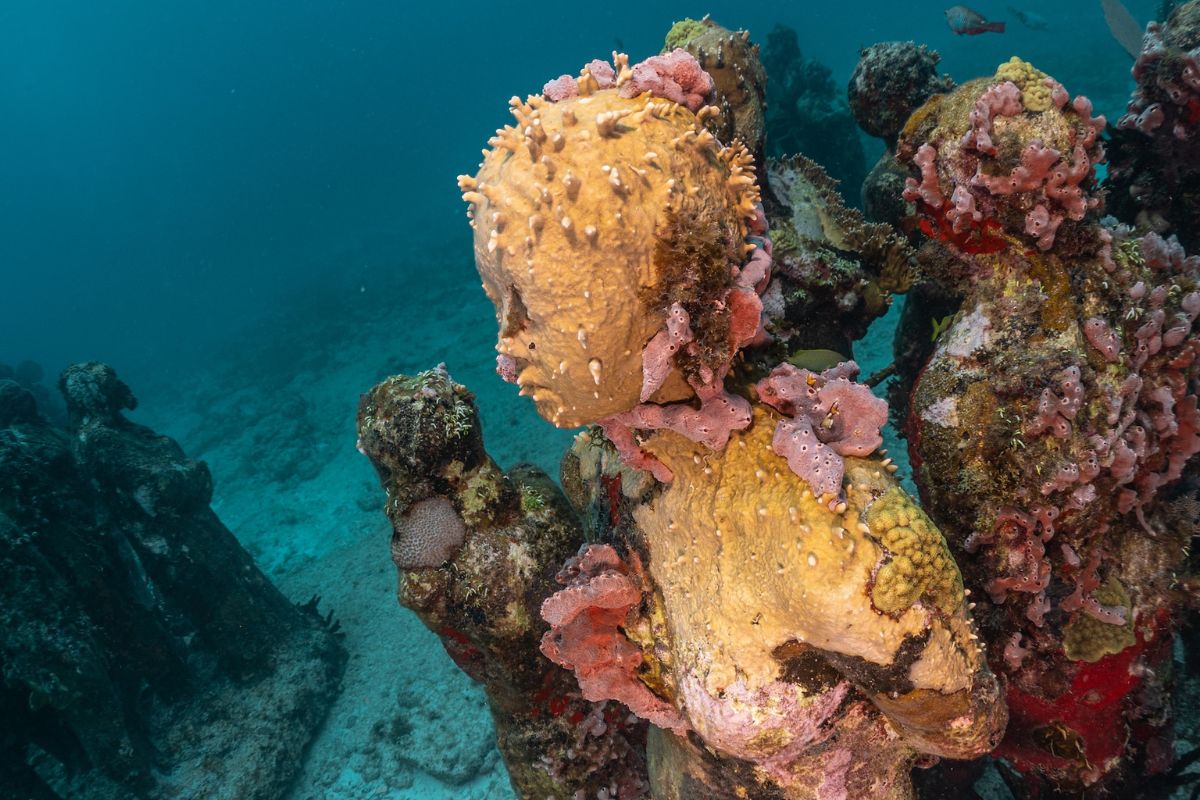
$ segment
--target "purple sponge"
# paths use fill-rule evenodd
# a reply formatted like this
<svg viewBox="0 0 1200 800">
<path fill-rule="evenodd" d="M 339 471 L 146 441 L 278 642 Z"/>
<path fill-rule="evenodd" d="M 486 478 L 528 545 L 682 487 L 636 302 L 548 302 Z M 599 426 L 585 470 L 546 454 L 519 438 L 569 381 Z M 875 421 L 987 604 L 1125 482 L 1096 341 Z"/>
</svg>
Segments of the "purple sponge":
<svg viewBox="0 0 1200 800">
<path fill-rule="evenodd" d="M 792 471 L 807 481 L 816 495 L 830 495 L 836 500 L 840 495 L 844 469 L 843 456 L 869 456 L 882 442 L 880 430 L 887 420 L 888 410 L 886 401 L 875 397 L 867 386 L 853 381 L 859 370 L 854 361 L 841 363 L 818 374 L 786 363 L 775 368 L 770 375 L 755 386 L 761 400 L 789 417 L 777 425 L 772 445 L 776 453 L 786 459 Z"/>
</svg>

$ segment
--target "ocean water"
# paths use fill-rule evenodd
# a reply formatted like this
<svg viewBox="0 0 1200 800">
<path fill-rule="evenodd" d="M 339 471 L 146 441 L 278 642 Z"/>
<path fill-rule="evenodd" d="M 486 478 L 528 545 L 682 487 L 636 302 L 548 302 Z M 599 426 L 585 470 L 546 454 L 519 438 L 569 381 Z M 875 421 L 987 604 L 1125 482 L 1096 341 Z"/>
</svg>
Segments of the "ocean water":
<svg viewBox="0 0 1200 800">
<path fill-rule="evenodd" d="M 795 28 L 803 55 L 827 66 L 840 93 L 865 45 L 911 39 L 940 52 L 942 71 L 961 81 L 990 73 L 1013 54 L 1032 62 L 1114 119 L 1131 92 L 1130 60 L 1109 35 L 1097 2 L 1015 3 L 1045 18 L 1044 31 L 1020 26 L 1002 1 L 979 0 L 976 10 L 1010 24 L 1005 35 L 956 36 L 945 26 L 942 3 L 866 0 L 850 3 L 756 2 L 597 4 L 346 2 L 110 2 L 5 0 L 0 13 L 0 364 L 38 363 L 43 411 L 62 416 L 54 379 L 68 365 L 91 360 L 111 364 L 140 401 L 128 418 L 169 437 L 212 470 L 212 509 L 266 576 L 294 603 L 320 595 L 319 609 L 339 621 L 346 668 L 311 743 L 293 750 L 294 775 L 264 798 L 512 798 L 482 693 L 448 658 L 437 639 L 398 604 L 382 495 L 370 464 L 355 449 L 354 413 L 359 395 L 384 377 L 445 364 L 478 398 L 489 451 L 503 467 L 530 461 L 553 474 L 573 432 L 554 429 L 494 373 L 494 315 L 473 267 L 470 232 L 455 175 L 474 172 L 489 134 L 507 121 L 507 98 L 539 91 L 544 82 L 619 49 L 636 60 L 656 53 L 674 20 L 704 14 L 761 42 L 778 23 Z M 888 365 L 899 302 L 856 348 L 866 374 Z M 23 736 L 14 716 L 0 720 L 0 746 L 11 750 Z M 219 785 L 178 787 L 176 797 L 221 797 Z M 1127 6 L 1143 23 L 1155 16 L 1159 3 L 1139 0 Z M 864 134 L 859 140 L 869 167 L 883 146 Z M 94 786 L 63 797 L 120 796 Z"/>
</svg>

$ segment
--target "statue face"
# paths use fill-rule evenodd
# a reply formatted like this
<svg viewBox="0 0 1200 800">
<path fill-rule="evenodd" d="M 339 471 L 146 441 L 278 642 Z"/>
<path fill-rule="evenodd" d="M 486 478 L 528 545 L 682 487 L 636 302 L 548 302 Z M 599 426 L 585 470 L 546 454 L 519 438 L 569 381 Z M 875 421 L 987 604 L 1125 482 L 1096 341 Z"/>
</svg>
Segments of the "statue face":
<svg viewBox="0 0 1200 800">
<path fill-rule="evenodd" d="M 510 271 L 500 262 L 480 262 L 484 288 L 496 308 L 499 332 L 496 348 L 502 360 L 506 360 L 523 394 L 532 396 L 540 415 L 559 427 L 577 427 L 629 409 L 639 402 L 641 379 L 641 350 L 661 324 L 629 291 L 614 290 L 611 284 L 637 287 L 637 278 L 623 261 L 610 262 L 605 276 L 597 265 L 585 263 L 566 269 L 539 269 L 540 265 Z"/>
<path fill-rule="evenodd" d="M 543 144 L 532 143 L 514 127 L 502 129 L 476 177 L 466 182 L 479 190 L 467 194 L 473 205 L 476 262 L 486 292 L 496 308 L 499 331 L 497 350 L 524 393 L 532 396 L 541 415 L 559 427 L 577 427 L 625 411 L 639 403 L 641 384 L 641 351 L 663 323 L 663 313 L 651 309 L 645 300 L 656 278 L 652 262 L 656 227 L 668 201 L 662 183 L 640 179 L 634 169 L 651 149 L 666 152 L 667 142 L 657 142 L 671 126 L 656 119 L 618 137 L 600 137 L 594 121 L 601 112 L 632 113 L 645 104 L 608 91 L 551 103 L 533 97 L 523 109 L 514 109 L 523 129 L 537 121 Z"/>
<path fill-rule="evenodd" d="M 476 262 L 485 290 L 497 310 L 502 371 L 533 398 L 541 415 L 559 427 L 577 427 L 632 409 L 641 400 L 643 349 L 665 323 L 668 304 L 663 302 L 662 284 L 692 279 L 705 285 L 729 280 L 729 253 L 740 255 L 746 209 L 756 198 L 742 174 L 735 182 L 728 158 L 691 112 L 668 101 L 621 97 L 614 88 L 550 103 L 538 97 L 512 106 L 518 124 L 498 131 L 477 175 L 459 180 L 472 209 Z M 689 262 L 674 271 L 654 262 L 665 231 L 693 232 L 697 241 L 724 243 L 698 263 Z M 665 402 L 689 396 L 687 384 L 676 374 L 651 399 Z"/>
</svg>

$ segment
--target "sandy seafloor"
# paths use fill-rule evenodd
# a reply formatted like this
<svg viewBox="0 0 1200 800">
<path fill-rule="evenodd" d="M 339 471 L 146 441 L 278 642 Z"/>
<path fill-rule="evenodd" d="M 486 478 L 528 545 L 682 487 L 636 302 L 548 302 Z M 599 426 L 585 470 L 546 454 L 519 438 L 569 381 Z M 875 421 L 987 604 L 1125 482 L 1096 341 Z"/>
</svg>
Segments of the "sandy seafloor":
<svg viewBox="0 0 1200 800">
<path fill-rule="evenodd" d="M 512 798 L 482 690 L 454 667 L 435 636 L 395 600 L 396 576 L 389 554 L 390 527 L 382 512 L 383 494 L 368 461 L 355 450 L 355 413 L 358 396 L 388 374 L 411 374 L 445 361 L 452 376 L 476 392 L 489 453 L 505 468 L 526 460 L 557 476 L 557 462 L 574 433 L 554 429 L 537 416 L 531 404 L 494 374 L 494 315 L 471 269 L 466 231 L 449 268 L 426 267 L 431 283 L 348 284 L 271 315 L 271 321 L 235 333 L 217 356 L 183 374 L 161 373 L 159 383 L 133 387 L 143 403 L 133 418 L 178 439 L 191 457 L 206 460 L 215 476 L 214 510 L 285 593 L 298 602 L 320 594 L 322 611 L 332 611 L 340 622 L 350 657 L 341 695 L 309 753 L 289 800 L 359 800 L 364 798 L 484 800 Z M 898 303 L 855 348 L 864 377 L 889 363 Z M 904 444 L 889 428 L 884 443 L 905 474 L 909 468 Z M 1010 796 L 994 775 L 978 786 L 985 797 L 1001 800 Z M 411 265 L 389 265 L 385 257 L 373 269 L 375 275 L 420 274 Z M 1194 722 L 1183 720 L 1189 738 Z"/>
</svg>

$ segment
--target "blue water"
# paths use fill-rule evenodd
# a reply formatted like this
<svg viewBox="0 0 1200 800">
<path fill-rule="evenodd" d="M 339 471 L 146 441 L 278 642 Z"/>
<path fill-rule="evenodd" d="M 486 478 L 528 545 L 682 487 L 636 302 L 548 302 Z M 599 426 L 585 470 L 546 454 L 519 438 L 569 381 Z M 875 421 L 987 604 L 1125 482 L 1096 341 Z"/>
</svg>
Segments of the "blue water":
<svg viewBox="0 0 1200 800">
<path fill-rule="evenodd" d="M 797 29 L 804 54 L 828 64 L 843 86 L 862 46 L 883 40 L 914 39 L 941 51 L 943 69 L 959 80 L 986 73 L 1016 52 L 1104 107 L 1119 106 L 1129 89 L 1128 60 L 1107 34 L 1096 3 L 1084 0 L 1038 5 L 1051 29 L 1033 32 L 1013 23 L 1003 36 L 956 37 L 946 28 L 939 3 L 854 2 L 846 5 L 787 2 L 644 3 L 631 10 L 603 4 L 528 5 L 385 2 L 10 2 L 0 5 L 0 255 L 5 302 L 0 321 L 0 361 L 33 358 L 52 368 L 87 357 L 120 362 L 134 379 L 182 350 L 202 348 L 307 293 L 373 285 L 373 266 L 403 256 L 412 282 L 453 280 L 474 291 L 462 250 L 467 235 L 454 175 L 472 170 L 488 133 L 506 120 L 506 98 L 537 90 L 544 81 L 621 45 L 636 58 L 656 52 L 672 20 L 706 11 L 729 27 L 747 27 L 759 40 L 779 21 Z M 1004 19 L 1004 3 L 982 2 L 979 11 Z M 1133 12 L 1148 20 L 1157 4 L 1132 2 Z"/>
</svg>

